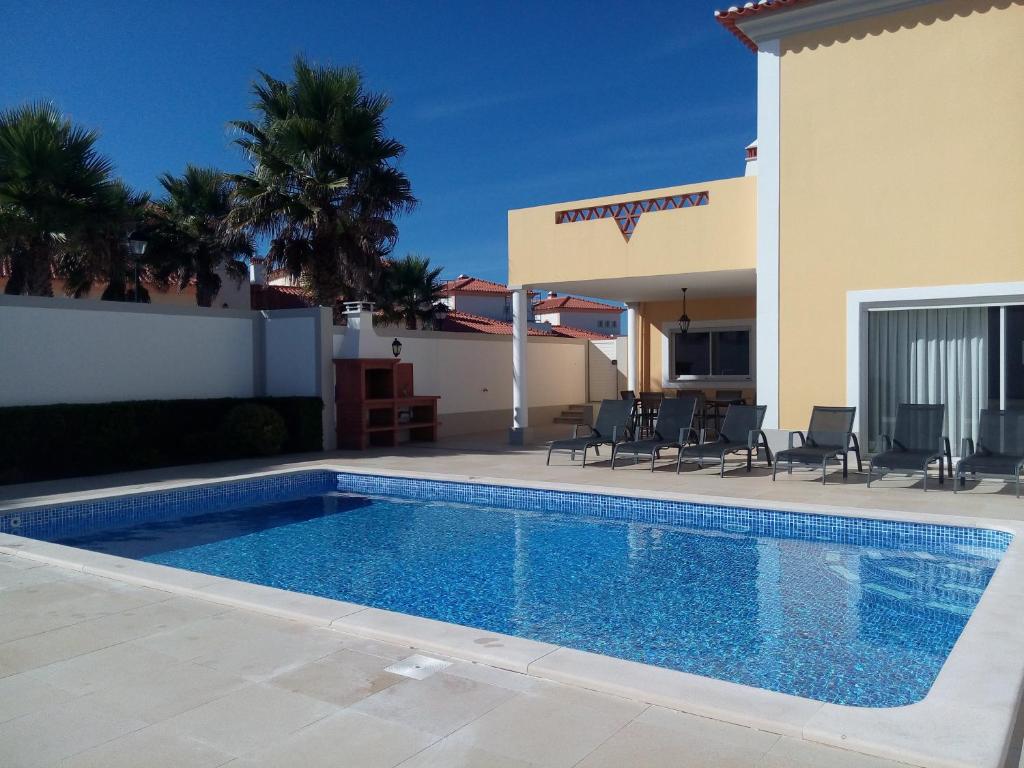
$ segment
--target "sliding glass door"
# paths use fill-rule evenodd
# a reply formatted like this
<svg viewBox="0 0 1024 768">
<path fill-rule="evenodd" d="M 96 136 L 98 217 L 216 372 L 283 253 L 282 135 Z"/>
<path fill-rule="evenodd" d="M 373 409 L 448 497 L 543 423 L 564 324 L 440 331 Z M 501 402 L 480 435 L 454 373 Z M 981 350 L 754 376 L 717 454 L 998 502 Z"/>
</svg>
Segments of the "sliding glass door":
<svg viewBox="0 0 1024 768">
<path fill-rule="evenodd" d="M 980 411 L 984 408 L 1024 407 L 1024 306 L 972 306 L 911 309 L 888 309 L 870 310 L 868 318 L 868 357 L 867 432 L 871 450 L 880 450 L 879 436 L 893 433 L 897 406 L 901 403 L 940 403 L 946 406 L 946 434 L 950 439 L 953 452 L 958 453 L 963 437 L 977 438 Z"/>
</svg>

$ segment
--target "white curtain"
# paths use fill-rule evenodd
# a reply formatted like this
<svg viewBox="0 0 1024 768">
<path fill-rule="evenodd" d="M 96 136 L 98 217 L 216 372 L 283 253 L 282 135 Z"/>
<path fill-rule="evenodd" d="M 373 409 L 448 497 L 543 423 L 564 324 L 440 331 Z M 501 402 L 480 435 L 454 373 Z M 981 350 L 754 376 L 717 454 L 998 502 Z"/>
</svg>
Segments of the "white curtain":
<svg viewBox="0 0 1024 768">
<path fill-rule="evenodd" d="M 892 435 L 898 403 L 946 404 L 946 430 L 954 455 L 959 451 L 961 437 L 970 436 L 976 440 L 980 409 L 987 406 L 988 360 L 989 349 L 987 309 L 983 307 L 873 311 L 869 313 L 869 357 L 868 412 L 869 440 L 873 449 L 878 450 L 877 438 L 881 434 Z"/>
</svg>

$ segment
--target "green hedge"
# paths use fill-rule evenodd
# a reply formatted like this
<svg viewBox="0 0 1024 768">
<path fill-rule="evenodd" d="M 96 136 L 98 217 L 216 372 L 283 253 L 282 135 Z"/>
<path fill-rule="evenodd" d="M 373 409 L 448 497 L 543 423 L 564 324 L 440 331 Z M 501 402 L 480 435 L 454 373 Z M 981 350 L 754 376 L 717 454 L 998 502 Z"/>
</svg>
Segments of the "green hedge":
<svg viewBox="0 0 1024 768">
<path fill-rule="evenodd" d="M 262 405 L 276 412 L 284 422 L 285 434 L 281 449 L 283 453 L 318 451 L 322 448 L 322 402 L 315 397 L 281 397 L 132 401 L 96 404 L 65 404 L 0 408 L 0 484 L 59 478 L 254 456 L 252 448 L 239 444 L 227 422 L 228 415 L 240 405 Z"/>
</svg>

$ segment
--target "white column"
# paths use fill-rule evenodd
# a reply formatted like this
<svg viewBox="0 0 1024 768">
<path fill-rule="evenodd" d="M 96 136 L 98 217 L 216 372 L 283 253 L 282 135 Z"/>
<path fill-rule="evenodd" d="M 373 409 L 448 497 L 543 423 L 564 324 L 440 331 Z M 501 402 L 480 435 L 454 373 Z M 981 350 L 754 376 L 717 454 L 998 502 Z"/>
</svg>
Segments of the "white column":
<svg viewBox="0 0 1024 768">
<path fill-rule="evenodd" d="M 635 393 L 638 393 L 638 349 L 637 326 L 637 309 L 635 303 L 627 303 L 627 388 Z"/>
<path fill-rule="evenodd" d="M 767 406 L 764 428 L 779 429 L 779 277 L 780 255 L 780 65 L 778 40 L 759 43 L 757 55 L 757 116 L 758 168 L 757 203 L 756 331 L 756 376 L 757 402 Z"/>
<path fill-rule="evenodd" d="M 513 289 L 512 302 L 512 331 L 513 341 L 512 345 L 513 363 L 513 421 L 510 432 L 510 442 L 514 444 L 522 444 L 523 434 L 528 426 L 527 350 L 529 299 L 527 289 Z"/>
</svg>

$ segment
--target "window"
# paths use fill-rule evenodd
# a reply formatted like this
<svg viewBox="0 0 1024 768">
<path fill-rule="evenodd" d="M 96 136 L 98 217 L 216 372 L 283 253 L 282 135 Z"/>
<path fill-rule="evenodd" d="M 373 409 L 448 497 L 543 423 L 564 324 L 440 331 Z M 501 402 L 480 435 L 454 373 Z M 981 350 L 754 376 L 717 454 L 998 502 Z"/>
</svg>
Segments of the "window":
<svg viewBox="0 0 1024 768">
<path fill-rule="evenodd" d="M 750 378 L 752 366 L 750 335 L 749 328 L 694 329 L 684 335 L 677 332 L 672 334 L 673 370 L 675 377 L 692 378 L 696 377 Z"/>
</svg>

